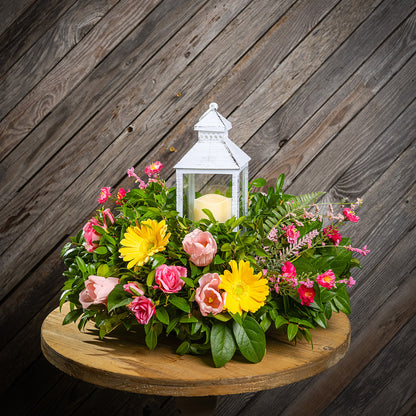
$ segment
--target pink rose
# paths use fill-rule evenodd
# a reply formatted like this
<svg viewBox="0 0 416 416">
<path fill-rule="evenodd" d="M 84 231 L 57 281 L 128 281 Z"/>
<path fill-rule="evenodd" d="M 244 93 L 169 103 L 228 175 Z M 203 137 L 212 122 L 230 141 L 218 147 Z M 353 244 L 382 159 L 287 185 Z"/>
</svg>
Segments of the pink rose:
<svg viewBox="0 0 416 416">
<path fill-rule="evenodd" d="M 84 225 L 83 229 L 83 233 L 85 241 L 84 245 L 86 249 L 88 252 L 92 252 L 99 246 L 99 242 L 101 238 L 101 234 L 98 233 L 93 227 L 93 225 L 102 226 L 98 221 L 97 219 L 93 218 L 92 218 Z"/>
<path fill-rule="evenodd" d="M 204 232 L 199 229 L 196 229 L 190 233 L 186 235 L 183 241 L 183 248 L 186 253 L 190 255 L 190 261 L 197 266 L 202 267 L 209 265 L 212 261 L 217 251 L 217 246 L 216 242 L 210 232 L 206 231 Z"/>
<path fill-rule="evenodd" d="M 357 216 L 356 216 L 354 211 L 353 211 L 349 208 L 344 208 L 343 210 L 343 214 L 346 218 L 349 221 L 354 222 L 358 222 L 360 218 Z"/>
<path fill-rule="evenodd" d="M 294 224 L 292 223 L 291 225 L 282 227 L 282 230 L 285 231 L 285 235 L 289 244 L 295 244 L 297 240 L 300 236 L 300 232 L 296 229 Z"/>
<path fill-rule="evenodd" d="M 336 287 L 335 282 L 336 277 L 331 269 L 317 277 L 317 283 L 328 290 L 334 288 L 332 287 Z"/>
<path fill-rule="evenodd" d="M 163 166 L 161 162 L 160 161 L 156 161 L 150 165 L 145 167 L 145 172 L 149 177 L 154 176 L 156 176 L 162 170 Z"/>
<path fill-rule="evenodd" d="M 132 311 L 136 318 L 139 323 L 144 325 L 148 323 L 151 318 L 155 313 L 155 306 L 152 301 L 148 298 L 144 296 L 141 296 L 134 298 L 132 302 L 127 307 Z"/>
<path fill-rule="evenodd" d="M 103 187 L 100 192 L 100 196 L 98 200 L 99 203 L 102 204 L 107 201 L 107 199 L 111 196 L 110 187 Z"/>
<path fill-rule="evenodd" d="M 144 291 L 134 282 L 130 282 L 128 283 L 123 285 L 123 288 L 124 290 L 132 295 L 139 296 L 144 295 Z"/>
<path fill-rule="evenodd" d="M 298 289 L 298 291 L 302 305 L 310 306 L 314 299 L 315 295 L 315 290 L 312 288 L 310 288 L 305 285 L 301 284 Z"/>
<path fill-rule="evenodd" d="M 181 290 L 184 285 L 184 281 L 180 277 L 187 277 L 187 269 L 182 266 L 168 266 L 164 264 L 156 268 L 155 277 L 155 281 L 161 290 L 166 293 L 175 293 Z"/>
<path fill-rule="evenodd" d="M 214 316 L 222 311 L 225 303 L 226 295 L 225 291 L 222 295 L 219 291 L 219 285 L 221 282 L 220 276 L 216 273 L 208 273 L 199 278 L 199 286 L 196 290 L 195 295 L 195 299 L 199 305 L 202 316 L 206 316 L 211 312 Z"/>
<path fill-rule="evenodd" d="M 84 282 L 85 286 L 84 290 L 80 292 L 79 297 L 79 301 L 84 309 L 86 309 L 92 304 L 103 304 L 107 306 L 108 295 L 114 288 L 119 282 L 119 278 L 110 277 L 104 278 L 106 277 L 90 275 L 86 281 Z"/>
</svg>

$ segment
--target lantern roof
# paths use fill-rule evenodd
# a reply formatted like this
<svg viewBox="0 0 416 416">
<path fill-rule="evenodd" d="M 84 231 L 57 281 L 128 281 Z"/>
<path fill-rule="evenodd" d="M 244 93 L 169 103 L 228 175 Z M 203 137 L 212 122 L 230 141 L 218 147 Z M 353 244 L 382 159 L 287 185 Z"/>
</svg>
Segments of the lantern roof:
<svg viewBox="0 0 416 416">
<path fill-rule="evenodd" d="M 182 158 L 174 167 L 176 169 L 198 171 L 210 173 L 221 170 L 240 170 L 246 167 L 251 158 L 247 154 L 228 138 L 227 132 L 232 126 L 230 122 L 217 112 L 217 104 L 211 103 L 208 111 L 203 114 L 194 128 L 198 131 L 198 141 Z"/>
<path fill-rule="evenodd" d="M 211 103 L 208 110 L 201 116 L 198 122 L 194 127 L 195 130 L 199 131 L 226 132 L 232 128 L 232 124 L 217 111 L 218 107 L 217 103 Z"/>
</svg>

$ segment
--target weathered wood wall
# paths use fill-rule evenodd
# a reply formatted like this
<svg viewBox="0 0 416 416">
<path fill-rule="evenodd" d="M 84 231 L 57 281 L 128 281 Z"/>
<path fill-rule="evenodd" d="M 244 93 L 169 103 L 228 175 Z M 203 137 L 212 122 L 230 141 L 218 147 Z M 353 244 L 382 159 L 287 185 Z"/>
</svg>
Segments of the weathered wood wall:
<svg viewBox="0 0 416 416">
<path fill-rule="evenodd" d="M 58 293 L 64 281 L 59 253 L 62 246 L 85 222 L 97 207 L 97 196 L 101 186 L 134 186 L 124 172 L 133 165 L 141 171 L 150 161 L 159 160 L 165 165 L 163 175 L 172 181 L 173 165 L 197 139 L 192 128 L 211 100 L 218 103 L 220 112 L 234 124 L 229 136 L 252 157 L 250 178 L 265 177 L 272 185 L 280 173 L 286 173 L 286 189 L 296 194 L 325 189 L 330 197 L 364 197 L 360 224 L 349 228 L 358 247 L 367 244 L 372 253 L 363 260 L 364 270 L 355 274 L 358 283 L 352 291 L 352 341 L 349 353 L 337 366 L 312 379 L 282 388 L 257 393 L 220 397 L 215 415 L 415 415 L 416 402 L 415 319 L 416 303 L 415 258 L 416 14 L 413 0 L 4 0 L 0 1 L 0 111 L 1 355 L 1 383 L 7 414 L 66 415 L 117 414 L 178 415 L 172 398 L 148 398 L 99 388 L 68 377 L 49 364 L 41 354 L 39 336 L 41 321 L 58 303 Z"/>
</svg>

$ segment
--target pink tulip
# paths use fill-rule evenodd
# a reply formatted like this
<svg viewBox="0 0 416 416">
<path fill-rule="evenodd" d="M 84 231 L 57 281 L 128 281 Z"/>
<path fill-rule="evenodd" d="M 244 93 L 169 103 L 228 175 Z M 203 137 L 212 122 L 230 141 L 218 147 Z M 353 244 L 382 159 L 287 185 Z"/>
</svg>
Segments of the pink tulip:
<svg viewBox="0 0 416 416">
<path fill-rule="evenodd" d="M 84 282 L 85 286 L 84 290 L 80 292 L 79 297 L 79 301 L 84 309 L 87 309 L 90 305 L 103 304 L 107 306 L 108 295 L 114 288 L 119 282 L 119 278 L 110 277 L 104 278 L 106 277 L 90 275 L 86 281 Z"/>
<path fill-rule="evenodd" d="M 190 261 L 197 266 L 202 267 L 209 265 L 212 261 L 217 251 L 217 246 L 216 242 L 210 232 L 206 231 L 204 232 L 199 229 L 196 229 L 190 233 L 186 235 L 183 241 L 183 248 L 186 253 L 190 255 Z"/>
<path fill-rule="evenodd" d="M 168 266 L 164 264 L 156 268 L 155 277 L 155 281 L 161 290 L 166 293 L 175 293 L 181 290 L 184 285 L 184 281 L 180 277 L 187 277 L 187 269 L 182 266 Z"/>
<path fill-rule="evenodd" d="M 132 302 L 127 306 L 134 314 L 138 322 L 139 323 L 144 325 L 148 323 L 151 318 L 155 313 L 155 306 L 152 301 L 152 300 L 144 296 L 141 296 L 134 298 Z"/>
<path fill-rule="evenodd" d="M 84 225 L 83 229 L 83 233 L 85 241 L 84 245 L 86 249 L 88 252 L 92 252 L 99 246 L 99 242 L 101 238 L 101 234 L 98 233 L 93 227 L 93 225 L 99 226 L 103 226 L 98 222 L 98 220 L 94 218 L 92 218 Z"/>
<path fill-rule="evenodd" d="M 226 297 L 226 292 L 220 293 L 219 290 L 219 285 L 221 282 L 220 276 L 216 273 L 208 273 L 199 278 L 199 286 L 196 290 L 195 295 L 195 299 L 199 305 L 201 313 L 204 317 L 211 313 L 215 315 L 223 311 Z"/>
</svg>

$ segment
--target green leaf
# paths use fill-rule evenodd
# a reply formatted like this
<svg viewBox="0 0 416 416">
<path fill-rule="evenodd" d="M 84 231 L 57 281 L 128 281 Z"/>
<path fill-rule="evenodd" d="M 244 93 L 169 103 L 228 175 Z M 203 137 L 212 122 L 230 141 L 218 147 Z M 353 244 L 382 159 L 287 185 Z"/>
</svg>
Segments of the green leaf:
<svg viewBox="0 0 416 416">
<path fill-rule="evenodd" d="M 74 322 L 82 315 L 83 311 L 83 309 L 74 309 L 67 314 L 64 319 L 62 325 L 66 325 L 72 322 Z"/>
<path fill-rule="evenodd" d="M 277 329 L 283 325 L 288 323 L 287 319 L 282 316 L 278 315 L 274 321 L 276 329 Z"/>
<path fill-rule="evenodd" d="M 155 274 L 155 270 L 152 270 L 148 275 L 146 281 L 146 285 L 150 287 L 151 286 L 153 285 Z"/>
<path fill-rule="evenodd" d="M 169 298 L 170 303 L 171 303 L 179 309 L 187 313 L 190 313 L 190 306 L 188 302 L 183 298 L 181 298 L 175 295 L 171 295 Z"/>
<path fill-rule="evenodd" d="M 336 292 L 336 297 L 333 299 L 335 304 L 338 308 L 338 309 L 346 314 L 350 314 L 351 313 L 349 296 L 347 290 L 345 286 L 341 286 Z"/>
<path fill-rule="evenodd" d="M 298 325 L 291 323 L 290 323 L 287 328 L 287 330 L 288 340 L 291 341 L 294 339 L 298 331 Z"/>
<path fill-rule="evenodd" d="M 224 313 L 220 313 L 215 315 L 214 314 L 214 318 L 220 321 L 225 322 L 226 322 L 233 318 L 228 314 Z"/>
<path fill-rule="evenodd" d="M 97 271 L 97 275 L 99 276 L 108 277 L 111 275 L 111 271 L 108 265 L 106 264 L 100 264 L 98 267 Z"/>
<path fill-rule="evenodd" d="M 276 192 L 277 194 L 281 194 L 282 192 L 285 176 L 286 175 L 282 173 L 278 178 L 276 184 L 276 188 L 275 186 Z"/>
<path fill-rule="evenodd" d="M 251 184 L 253 187 L 257 187 L 259 188 L 265 186 L 267 183 L 265 179 L 263 178 L 257 178 L 252 181 Z"/>
<path fill-rule="evenodd" d="M 320 326 L 323 328 L 327 328 L 327 323 L 325 315 L 322 313 L 318 313 L 314 318 L 315 322 Z"/>
<path fill-rule="evenodd" d="M 130 303 L 132 299 L 131 298 L 128 293 L 123 289 L 123 285 L 118 283 L 110 293 L 108 297 L 108 311 L 110 312 L 115 309 L 126 305 Z"/>
<path fill-rule="evenodd" d="M 169 324 L 169 315 L 165 308 L 163 307 L 156 309 L 156 316 L 159 321 L 164 324 L 167 325 Z"/>
<path fill-rule="evenodd" d="M 169 334 L 176 326 L 179 321 L 179 318 L 175 318 L 173 319 L 172 319 L 166 329 L 166 334 L 169 335 Z"/>
<path fill-rule="evenodd" d="M 86 265 L 83 259 L 82 259 L 78 256 L 76 256 L 75 259 L 75 261 L 78 267 L 82 273 L 85 273 L 87 269 Z"/>
<path fill-rule="evenodd" d="M 332 310 L 331 303 L 329 302 L 324 304 L 324 313 L 325 315 L 328 320 L 331 318 L 332 314 Z"/>
<path fill-rule="evenodd" d="M 235 321 L 233 324 L 233 332 L 240 351 L 247 360 L 254 363 L 260 362 L 264 356 L 266 351 L 266 340 L 264 331 L 254 318 L 247 316 L 241 325 Z"/>
<path fill-rule="evenodd" d="M 153 262 L 152 261 L 152 266 L 155 270 L 158 266 L 165 264 L 166 262 L 166 257 L 160 254 L 154 254 L 156 255 L 152 256 Z"/>
<path fill-rule="evenodd" d="M 147 346 L 150 350 L 154 350 L 157 344 L 157 335 L 153 328 L 150 328 L 150 329 L 146 335 L 145 340 L 145 342 Z"/>
<path fill-rule="evenodd" d="M 214 259 L 214 264 L 222 264 L 226 261 L 224 260 L 218 255 L 216 255 Z"/>
<path fill-rule="evenodd" d="M 210 338 L 211 347 L 212 355 L 215 367 L 221 367 L 231 360 L 236 350 L 236 345 L 233 334 L 231 330 L 226 324 L 222 323 L 214 323 L 212 327 Z"/>
<path fill-rule="evenodd" d="M 202 211 L 208 218 L 212 223 L 216 223 L 217 222 L 211 211 L 209 209 L 203 208 Z"/>
<path fill-rule="evenodd" d="M 192 316 L 184 315 L 186 316 L 182 316 L 179 321 L 181 323 L 194 323 L 198 322 L 198 320 L 195 316 L 191 315 Z"/>
<path fill-rule="evenodd" d="M 94 251 L 94 253 L 101 255 L 107 254 L 108 251 L 106 247 L 104 246 L 101 246 L 97 247 Z"/>
<path fill-rule="evenodd" d="M 187 341 L 183 341 L 179 346 L 176 351 L 177 354 L 182 355 L 183 355 L 189 352 L 190 348 L 190 343 Z"/>
</svg>

